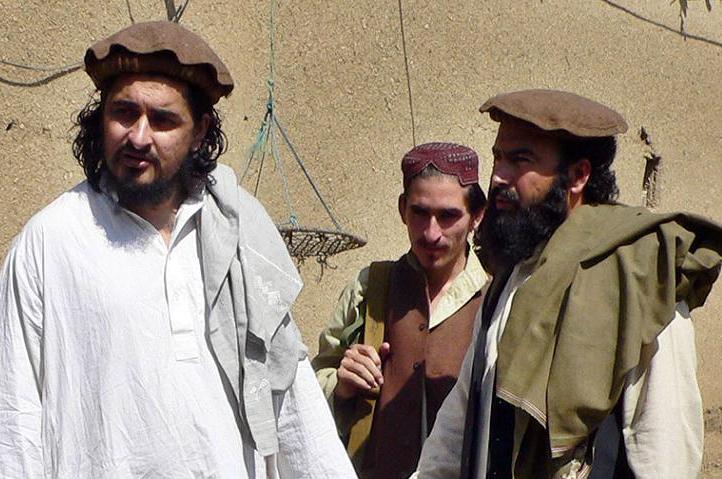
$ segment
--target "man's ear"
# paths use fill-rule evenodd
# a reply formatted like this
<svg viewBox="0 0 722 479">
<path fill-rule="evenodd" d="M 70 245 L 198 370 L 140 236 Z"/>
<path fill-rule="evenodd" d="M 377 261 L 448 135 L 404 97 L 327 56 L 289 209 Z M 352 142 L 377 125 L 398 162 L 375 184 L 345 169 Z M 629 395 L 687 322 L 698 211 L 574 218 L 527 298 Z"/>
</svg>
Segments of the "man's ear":
<svg viewBox="0 0 722 479">
<path fill-rule="evenodd" d="M 207 113 L 202 115 L 201 119 L 194 126 L 193 136 L 192 151 L 199 149 L 205 137 L 208 130 L 211 126 L 213 120 L 210 115 Z"/>
<path fill-rule="evenodd" d="M 406 198 L 405 194 L 401 193 L 403 194 L 399 195 L 398 202 L 398 210 L 402 221 L 406 226 L 405 213 L 404 215 L 406 208 Z"/>
<path fill-rule="evenodd" d="M 483 219 L 485 212 L 486 207 L 482 207 L 476 214 L 472 216 L 472 226 L 474 231 L 478 228 Z"/>
<path fill-rule="evenodd" d="M 591 163 L 587 158 L 583 158 L 569 166 L 568 173 L 570 180 L 570 195 L 581 197 L 590 177 L 592 168 Z"/>
</svg>

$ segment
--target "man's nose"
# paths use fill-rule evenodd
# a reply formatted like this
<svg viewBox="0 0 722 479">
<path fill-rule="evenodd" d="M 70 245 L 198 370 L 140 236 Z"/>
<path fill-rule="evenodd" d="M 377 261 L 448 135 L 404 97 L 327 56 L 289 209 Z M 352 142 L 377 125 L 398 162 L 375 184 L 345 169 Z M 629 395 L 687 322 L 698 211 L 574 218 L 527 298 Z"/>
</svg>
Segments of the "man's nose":
<svg viewBox="0 0 722 479">
<path fill-rule="evenodd" d="M 438 241 L 442 236 L 441 231 L 441 227 L 438 221 L 435 216 L 431 216 L 427 225 L 424 231 L 425 240 L 429 243 L 434 243 Z"/>
<path fill-rule="evenodd" d="M 146 116 L 140 116 L 131 128 L 128 138 L 135 149 L 141 150 L 150 146 L 151 142 L 151 129 L 148 120 Z"/>
<path fill-rule="evenodd" d="M 492 173 L 491 180 L 491 187 L 502 186 L 508 186 L 512 184 L 513 180 L 513 173 L 512 168 L 502 163 L 494 166 Z"/>
</svg>

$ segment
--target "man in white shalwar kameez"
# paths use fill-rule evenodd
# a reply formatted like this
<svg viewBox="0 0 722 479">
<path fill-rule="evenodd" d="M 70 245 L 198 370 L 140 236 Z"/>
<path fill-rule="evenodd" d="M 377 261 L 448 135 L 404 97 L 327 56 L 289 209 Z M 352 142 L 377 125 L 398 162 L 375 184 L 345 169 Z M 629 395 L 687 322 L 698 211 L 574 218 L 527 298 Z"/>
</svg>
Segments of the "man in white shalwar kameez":
<svg viewBox="0 0 722 479">
<path fill-rule="evenodd" d="M 226 143 L 214 104 L 233 89 L 233 80 L 224 64 L 200 37 L 172 22 L 138 23 L 92 46 L 86 53 L 84 66 L 101 94 L 78 115 L 79 132 L 72 149 L 88 178 L 34 215 L 13 243 L 0 274 L 0 475 L 3 479 L 48 478 L 332 478 L 355 477 L 289 311 L 303 284 L 274 225 L 258 202 L 240 188 L 231 169 L 215 164 Z"/>
</svg>

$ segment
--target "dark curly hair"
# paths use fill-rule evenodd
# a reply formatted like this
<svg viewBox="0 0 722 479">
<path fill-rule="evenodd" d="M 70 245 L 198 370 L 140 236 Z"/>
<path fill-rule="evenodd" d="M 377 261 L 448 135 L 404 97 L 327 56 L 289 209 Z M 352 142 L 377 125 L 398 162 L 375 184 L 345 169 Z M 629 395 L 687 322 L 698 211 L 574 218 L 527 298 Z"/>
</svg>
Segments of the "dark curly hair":
<svg viewBox="0 0 722 479">
<path fill-rule="evenodd" d="M 589 179 L 583 191 L 583 198 L 585 203 L 594 205 L 599 204 L 609 204 L 615 202 L 619 193 L 615 173 L 611 168 L 617 149 L 616 139 L 612 136 L 604 137 L 568 137 L 560 140 L 560 156 L 559 171 L 566 171 L 568 167 L 585 157 L 590 161 L 592 169 Z"/>
<path fill-rule="evenodd" d="M 76 116 L 74 126 L 78 128 L 78 132 L 72 144 L 73 155 L 83 169 L 89 183 L 95 190 L 99 192 L 99 182 L 105 168 L 103 137 L 103 111 L 108 92 L 112 84 L 108 83 L 95 92 L 83 109 Z M 200 90 L 192 85 L 188 85 L 185 95 L 190 107 L 194 122 L 199 122 L 205 114 L 209 115 L 211 122 L 199 148 L 191 153 L 191 164 L 190 173 L 192 178 L 202 183 L 209 183 L 213 181 L 211 173 L 217 166 L 217 160 L 227 149 L 227 139 L 225 134 L 222 130 L 222 122 L 219 114 L 207 96 Z"/>
</svg>

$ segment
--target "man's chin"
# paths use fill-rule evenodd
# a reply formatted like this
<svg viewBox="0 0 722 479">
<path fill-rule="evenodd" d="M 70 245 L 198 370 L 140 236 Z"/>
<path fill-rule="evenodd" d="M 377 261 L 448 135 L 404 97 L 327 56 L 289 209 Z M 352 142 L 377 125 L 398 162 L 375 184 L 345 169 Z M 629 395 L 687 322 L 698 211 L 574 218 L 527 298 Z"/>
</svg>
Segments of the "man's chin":
<svg viewBox="0 0 722 479">
<path fill-rule="evenodd" d="M 141 178 L 135 178 L 131 179 L 125 178 L 121 181 L 115 180 L 114 187 L 120 203 L 124 205 L 133 206 L 154 206 L 159 204 L 171 197 L 176 190 L 181 186 L 176 183 L 159 180 L 153 181 L 148 181 Z"/>
<path fill-rule="evenodd" d="M 441 252 L 437 253 L 425 253 L 421 255 L 417 255 L 418 262 L 424 270 L 428 272 L 431 272 L 442 269 L 448 262 L 445 254 Z"/>
<path fill-rule="evenodd" d="M 500 213 L 504 213 L 513 214 L 517 212 L 520 208 L 520 205 L 516 202 L 501 200 L 497 200 L 490 206 L 496 211 Z"/>
<path fill-rule="evenodd" d="M 516 217 L 521 210 L 520 205 L 512 203 L 508 203 L 501 206 L 494 204 L 490 205 L 488 212 L 489 213 L 493 212 L 497 217 Z"/>
</svg>

